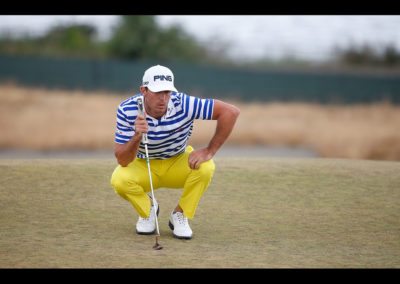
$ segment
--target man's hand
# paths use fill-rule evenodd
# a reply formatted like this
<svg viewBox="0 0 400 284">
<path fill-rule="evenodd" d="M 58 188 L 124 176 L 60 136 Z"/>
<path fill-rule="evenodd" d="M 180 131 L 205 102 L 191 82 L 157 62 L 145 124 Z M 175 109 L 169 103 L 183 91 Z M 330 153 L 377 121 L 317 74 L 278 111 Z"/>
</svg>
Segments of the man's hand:
<svg viewBox="0 0 400 284">
<path fill-rule="evenodd" d="M 144 116 L 140 114 L 139 114 L 135 122 L 135 136 L 137 136 L 141 137 L 143 133 L 147 133 L 148 131 L 148 125 L 146 120 Z"/>
<path fill-rule="evenodd" d="M 202 148 L 204 149 L 194 150 L 194 151 L 190 153 L 188 163 L 189 161 L 189 167 L 192 169 L 197 169 L 200 167 L 201 163 L 205 162 L 209 160 L 214 156 L 207 148 Z"/>
</svg>

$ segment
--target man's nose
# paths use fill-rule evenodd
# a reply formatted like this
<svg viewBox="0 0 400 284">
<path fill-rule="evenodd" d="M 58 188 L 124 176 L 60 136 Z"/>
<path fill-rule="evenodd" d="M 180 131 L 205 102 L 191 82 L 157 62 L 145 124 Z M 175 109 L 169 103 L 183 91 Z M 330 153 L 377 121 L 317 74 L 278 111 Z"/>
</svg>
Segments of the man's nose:
<svg viewBox="0 0 400 284">
<path fill-rule="evenodd" d="M 161 93 L 160 97 L 162 101 L 166 101 L 168 98 L 168 96 L 169 92 L 165 91 L 167 92 L 161 92 Z"/>
</svg>

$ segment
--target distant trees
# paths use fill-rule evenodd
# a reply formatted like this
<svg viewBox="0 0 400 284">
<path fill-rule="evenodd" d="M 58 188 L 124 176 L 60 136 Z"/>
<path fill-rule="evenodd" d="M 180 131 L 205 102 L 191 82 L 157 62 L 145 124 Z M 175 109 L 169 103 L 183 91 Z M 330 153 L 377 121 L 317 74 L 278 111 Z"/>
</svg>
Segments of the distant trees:
<svg viewBox="0 0 400 284">
<path fill-rule="evenodd" d="M 361 47 L 351 47 L 344 49 L 336 49 L 336 60 L 340 63 L 345 65 L 358 66 L 382 66 L 389 67 L 400 66 L 400 53 L 393 45 L 389 45 L 383 48 L 383 52 L 375 49 L 368 45 L 364 45 Z"/>
<path fill-rule="evenodd" d="M 8 36 L 0 38 L 0 53 L 68 56 L 91 57 L 102 57 L 128 59 L 160 59 L 181 60 L 194 62 L 208 60 L 211 53 L 183 30 L 178 26 L 163 28 L 158 25 L 154 16 L 121 16 L 119 21 L 114 29 L 110 39 L 102 42 L 97 39 L 97 31 L 95 27 L 87 24 L 78 24 L 60 25 L 53 27 L 43 36 L 15 38 Z"/>
<path fill-rule="evenodd" d="M 73 24 L 69 25 L 60 25 L 52 27 L 44 36 L 27 36 L 19 38 L 15 38 L 8 36 L 0 38 L 0 53 L 15 54 L 30 54 L 41 55 L 64 56 L 93 57 L 101 56 L 103 48 L 100 43 L 96 40 L 97 32 L 95 27 L 85 24 Z"/>
<path fill-rule="evenodd" d="M 95 27 L 87 24 L 76 24 L 58 25 L 51 28 L 42 36 L 25 36 L 16 38 L 11 34 L 0 34 L 0 54 L 19 54 L 67 56 L 90 58 L 115 58 L 136 60 L 141 59 L 164 60 L 177 60 L 189 62 L 195 62 L 231 65 L 254 66 L 261 68 L 265 66 L 307 66 L 308 61 L 292 58 L 284 58 L 278 61 L 272 61 L 268 59 L 246 60 L 232 60 L 226 54 L 229 45 L 218 40 L 202 45 L 192 36 L 187 33 L 179 26 L 160 27 L 154 16 L 120 16 L 119 20 L 113 30 L 109 39 L 99 41 L 98 32 Z M 327 64 L 338 64 L 348 66 L 369 66 L 396 67 L 400 66 L 400 53 L 394 45 L 389 45 L 379 51 L 367 45 L 336 49 L 334 60 Z"/>
<path fill-rule="evenodd" d="M 51 29 L 46 35 L 42 37 L 37 40 L 43 48 L 45 48 L 48 53 L 53 54 L 61 55 L 65 54 L 70 55 L 77 55 L 81 54 L 88 55 L 97 49 L 95 40 L 96 34 L 96 30 L 93 26 L 80 24 L 80 25 L 61 26 L 57 26 Z"/>
<path fill-rule="evenodd" d="M 130 59 L 144 58 L 161 59 L 170 59 L 190 61 L 199 61 L 207 57 L 207 50 L 199 44 L 190 36 L 178 26 L 173 26 L 169 28 L 160 28 L 156 22 L 154 17 L 148 16 L 122 16 L 119 23 L 114 32 L 108 44 L 108 51 L 110 56 L 114 57 Z"/>
</svg>

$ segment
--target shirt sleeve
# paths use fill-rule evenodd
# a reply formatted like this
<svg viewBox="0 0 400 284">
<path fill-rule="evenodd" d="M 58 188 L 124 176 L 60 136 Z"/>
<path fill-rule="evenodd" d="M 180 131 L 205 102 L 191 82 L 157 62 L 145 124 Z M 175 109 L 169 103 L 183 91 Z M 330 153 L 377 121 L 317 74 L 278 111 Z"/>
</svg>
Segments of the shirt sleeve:
<svg viewBox="0 0 400 284">
<path fill-rule="evenodd" d="M 114 141 L 119 144 L 124 144 L 128 142 L 133 136 L 135 132 L 134 129 L 129 121 L 136 119 L 132 117 L 130 120 L 128 116 L 120 105 L 117 110 L 116 127 L 115 135 L 115 139 Z"/>
<path fill-rule="evenodd" d="M 192 115 L 194 119 L 208 120 L 212 120 L 213 111 L 214 105 L 214 99 L 208 98 L 204 99 L 196 97 L 190 96 L 190 99 L 192 107 L 192 111 L 193 111 Z"/>
</svg>

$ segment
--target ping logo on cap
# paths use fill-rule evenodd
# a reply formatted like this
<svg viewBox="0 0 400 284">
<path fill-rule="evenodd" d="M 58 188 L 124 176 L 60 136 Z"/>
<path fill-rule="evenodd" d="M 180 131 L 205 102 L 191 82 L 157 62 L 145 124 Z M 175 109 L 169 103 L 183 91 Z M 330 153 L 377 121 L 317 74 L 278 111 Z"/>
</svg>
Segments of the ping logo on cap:
<svg viewBox="0 0 400 284">
<path fill-rule="evenodd" d="M 154 81 L 158 80 L 165 81 L 163 80 L 172 81 L 172 76 L 168 75 L 167 76 L 163 75 L 155 75 L 153 79 Z"/>
<path fill-rule="evenodd" d="M 147 87 L 150 91 L 155 92 L 167 91 L 171 91 L 178 92 L 174 85 L 174 76 L 171 70 L 167 67 L 159 65 L 150 67 L 146 70 L 143 76 L 142 82 L 142 86 Z"/>
</svg>

